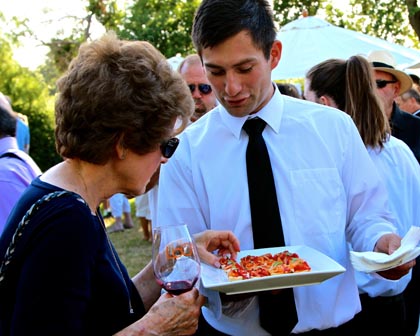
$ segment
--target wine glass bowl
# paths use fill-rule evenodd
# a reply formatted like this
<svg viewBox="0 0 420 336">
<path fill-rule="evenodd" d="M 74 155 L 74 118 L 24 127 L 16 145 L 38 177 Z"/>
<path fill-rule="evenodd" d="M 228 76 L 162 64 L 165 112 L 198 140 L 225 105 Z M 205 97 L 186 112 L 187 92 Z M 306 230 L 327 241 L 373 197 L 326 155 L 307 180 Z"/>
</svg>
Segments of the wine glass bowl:
<svg viewBox="0 0 420 336">
<path fill-rule="evenodd" d="M 200 261 L 195 244 L 185 224 L 178 225 L 162 226 L 153 229 L 152 254 L 152 260 L 155 277 L 160 286 L 173 295 L 177 295 L 192 289 L 200 276 Z"/>
</svg>

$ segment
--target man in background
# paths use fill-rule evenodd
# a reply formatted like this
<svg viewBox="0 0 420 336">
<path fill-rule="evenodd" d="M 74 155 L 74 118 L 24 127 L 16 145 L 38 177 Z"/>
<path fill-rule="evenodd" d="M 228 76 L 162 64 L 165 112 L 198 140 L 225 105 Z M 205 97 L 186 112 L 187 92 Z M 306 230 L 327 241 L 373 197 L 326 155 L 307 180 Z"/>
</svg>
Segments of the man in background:
<svg viewBox="0 0 420 336">
<path fill-rule="evenodd" d="M 396 98 L 395 101 L 400 109 L 403 111 L 407 112 L 415 116 L 420 116 L 420 93 L 413 87 L 406 92 Z"/>
<path fill-rule="evenodd" d="M 7 99 L 0 92 L 0 191 L 0 236 L 3 231 L 5 224 L 10 212 L 21 195 L 34 178 L 41 174 L 41 171 L 35 162 L 23 151 L 18 149 L 16 137 L 16 125 L 17 127 L 16 117 L 9 105 Z"/>
<path fill-rule="evenodd" d="M 15 115 L 16 117 L 17 122 L 16 131 L 16 137 L 18 145 L 18 148 L 28 154 L 29 154 L 30 140 L 30 131 L 28 122 L 28 118 L 24 114 L 13 111 L 12 102 L 11 98 L 8 96 L 4 96 L 6 99 L 11 109 Z"/>
<path fill-rule="evenodd" d="M 392 55 L 383 49 L 378 51 L 373 51 L 368 55 L 368 59 L 374 70 L 374 75 L 377 86 L 377 92 L 383 104 L 385 112 L 391 125 L 392 135 L 406 143 L 413 152 L 418 162 L 420 163 L 420 118 L 405 112 L 401 111 L 397 104 L 395 103 L 395 99 L 409 90 L 413 85 L 412 80 L 408 74 L 395 68 L 396 63 Z"/>
<path fill-rule="evenodd" d="M 18 144 L 19 149 L 24 151 L 25 153 L 29 154 L 30 142 L 30 134 L 29 125 L 21 118 L 21 114 L 17 114 L 16 120 L 17 119 L 16 137 Z"/>
<path fill-rule="evenodd" d="M 420 91 L 420 77 L 412 73 L 409 73 L 409 75 L 413 82 L 413 88 L 417 90 L 419 93 Z"/>
<path fill-rule="evenodd" d="M 189 87 L 195 103 L 195 111 L 191 118 L 191 123 L 197 120 L 217 105 L 216 97 L 212 91 L 212 88 L 208 80 L 200 58 L 196 53 L 188 56 L 179 64 L 178 71 L 181 75 Z"/>
<path fill-rule="evenodd" d="M 118 193 L 113 195 L 113 196 L 109 198 L 109 202 L 111 209 L 112 216 L 115 218 L 115 223 L 108 229 L 108 233 L 119 232 L 125 229 L 130 229 L 134 227 L 132 220 L 131 213 L 131 209 L 128 198 L 123 193 Z"/>
</svg>

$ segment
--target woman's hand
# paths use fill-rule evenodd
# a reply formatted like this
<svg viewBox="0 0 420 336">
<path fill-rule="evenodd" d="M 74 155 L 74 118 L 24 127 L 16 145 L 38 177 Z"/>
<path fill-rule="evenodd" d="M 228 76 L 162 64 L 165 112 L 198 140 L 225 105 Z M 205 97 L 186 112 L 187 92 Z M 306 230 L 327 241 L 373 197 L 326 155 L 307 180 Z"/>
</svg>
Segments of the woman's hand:
<svg viewBox="0 0 420 336">
<path fill-rule="evenodd" d="M 193 289 L 180 295 L 175 296 L 167 293 L 162 295 L 151 308 L 145 316 L 133 324 L 116 334 L 116 336 L 153 335 L 169 336 L 176 335 L 191 335 L 196 332 L 198 325 L 198 321 L 201 311 L 201 307 L 205 302 L 205 298 L 201 296 L 196 288 Z"/>
<path fill-rule="evenodd" d="M 201 311 L 200 308 L 205 302 L 205 298 L 201 296 L 196 288 L 177 296 L 166 294 L 162 295 L 158 298 L 160 291 L 160 287 L 155 280 L 151 263 L 150 263 L 132 279 L 139 293 L 148 312 L 145 316 L 133 324 L 116 334 L 117 336 L 146 335 L 190 335 L 195 333 L 198 325 L 198 320 Z M 201 260 L 216 267 L 220 267 L 219 257 L 211 253 L 217 249 L 219 256 L 229 253 L 235 259 L 239 250 L 240 250 L 239 241 L 231 231 L 222 231 L 208 230 L 194 235 L 194 237 Z"/>
<path fill-rule="evenodd" d="M 209 230 L 193 235 L 193 236 L 196 243 L 199 255 L 201 260 L 206 263 L 214 266 L 218 268 L 220 267 L 219 259 L 221 255 L 230 254 L 232 258 L 236 258 L 238 250 L 240 252 L 240 246 L 239 241 L 235 235 L 230 231 L 224 231 Z M 216 251 L 214 250 L 218 250 L 219 257 L 211 252 Z"/>
</svg>

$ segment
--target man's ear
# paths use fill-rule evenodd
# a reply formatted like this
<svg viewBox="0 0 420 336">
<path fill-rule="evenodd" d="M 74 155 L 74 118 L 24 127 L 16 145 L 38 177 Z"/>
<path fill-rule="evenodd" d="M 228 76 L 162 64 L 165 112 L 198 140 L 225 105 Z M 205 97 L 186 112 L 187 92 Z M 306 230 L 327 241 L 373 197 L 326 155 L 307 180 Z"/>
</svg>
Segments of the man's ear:
<svg viewBox="0 0 420 336">
<path fill-rule="evenodd" d="M 270 54 L 271 68 L 272 69 L 274 69 L 278 64 L 281 58 L 282 49 L 282 45 L 280 41 L 276 40 L 273 43 Z"/>
<path fill-rule="evenodd" d="M 394 85 L 394 99 L 400 95 L 401 85 L 399 81 L 397 81 Z"/>
</svg>

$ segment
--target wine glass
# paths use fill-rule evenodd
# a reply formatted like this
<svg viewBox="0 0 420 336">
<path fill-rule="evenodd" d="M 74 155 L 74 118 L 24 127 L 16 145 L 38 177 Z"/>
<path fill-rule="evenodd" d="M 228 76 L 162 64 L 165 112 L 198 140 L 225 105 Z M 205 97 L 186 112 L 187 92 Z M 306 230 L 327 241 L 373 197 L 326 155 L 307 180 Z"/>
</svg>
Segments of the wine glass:
<svg viewBox="0 0 420 336">
<path fill-rule="evenodd" d="M 200 262 L 196 246 L 185 224 L 178 225 L 162 226 L 153 229 L 152 254 L 152 258 L 154 273 L 157 281 L 165 290 L 174 295 L 178 295 L 192 289 L 200 276 Z"/>
</svg>

